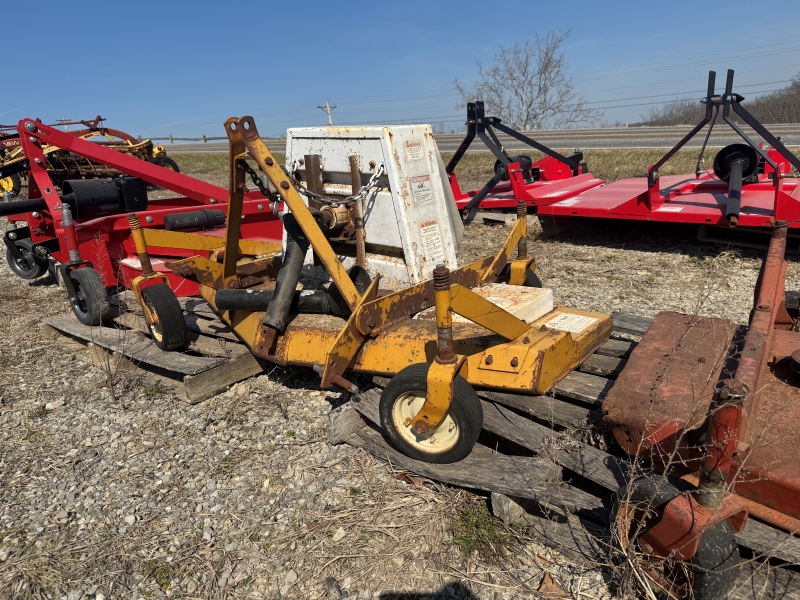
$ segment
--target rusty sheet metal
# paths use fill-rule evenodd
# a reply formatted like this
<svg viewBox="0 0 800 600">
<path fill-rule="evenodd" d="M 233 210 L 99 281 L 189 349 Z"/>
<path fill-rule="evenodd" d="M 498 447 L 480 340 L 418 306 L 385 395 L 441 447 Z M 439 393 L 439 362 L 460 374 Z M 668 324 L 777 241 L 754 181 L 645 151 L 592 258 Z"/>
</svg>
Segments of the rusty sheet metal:
<svg viewBox="0 0 800 600">
<path fill-rule="evenodd" d="M 263 285 L 268 282 L 274 282 L 280 267 L 280 257 L 271 257 L 253 260 L 245 260 L 236 265 L 236 275 L 226 281 L 223 276 L 223 265 L 216 261 L 213 256 L 209 258 L 196 256 L 167 263 L 167 265 L 175 274 L 187 279 L 195 281 L 202 285 L 217 289 L 229 288 L 240 289 Z"/>
<path fill-rule="evenodd" d="M 749 408 L 746 413 L 748 429 L 741 439 L 747 451 L 738 453 L 734 461 L 735 474 L 731 474 L 734 488 L 737 493 L 800 520 L 800 449 L 798 445 L 798 426 L 800 422 L 800 374 L 792 368 L 791 354 L 800 348 L 800 333 L 788 331 L 774 330 L 773 334 L 769 361 L 760 373 L 757 390 L 749 400 Z"/>
<path fill-rule="evenodd" d="M 672 312 L 663 312 L 656 316 L 644 337 L 632 353 L 623 371 L 602 404 L 606 422 L 611 426 L 620 445 L 630 453 L 644 452 L 659 443 L 662 450 L 669 451 L 680 431 L 696 429 L 704 423 L 713 397 L 713 385 L 718 380 L 737 326 L 726 319 L 690 316 Z"/>
</svg>

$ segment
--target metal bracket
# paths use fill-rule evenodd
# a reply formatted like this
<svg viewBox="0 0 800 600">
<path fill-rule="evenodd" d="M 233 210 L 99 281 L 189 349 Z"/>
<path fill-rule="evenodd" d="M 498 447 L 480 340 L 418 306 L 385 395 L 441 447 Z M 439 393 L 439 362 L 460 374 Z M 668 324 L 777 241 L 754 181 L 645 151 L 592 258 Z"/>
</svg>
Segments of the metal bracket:
<svg viewBox="0 0 800 600">
<path fill-rule="evenodd" d="M 527 259 L 518 259 L 510 262 L 509 286 L 510 285 L 524 286 L 526 275 L 528 270 L 533 271 L 535 270 L 536 264 L 535 259 L 531 258 Z"/>
<path fill-rule="evenodd" d="M 426 399 L 417 415 L 411 419 L 412 426 L 421 434 L 427 433 L 438 425 L 446 415 L 452 402 L 453 394 L 453 380 L 465 364 L 466 356 L 462 355 L 456 355 L 456 361 L 451 363 L 441 363 L 435 360 L 429 367 L 426 380 Z"/>
</svg>

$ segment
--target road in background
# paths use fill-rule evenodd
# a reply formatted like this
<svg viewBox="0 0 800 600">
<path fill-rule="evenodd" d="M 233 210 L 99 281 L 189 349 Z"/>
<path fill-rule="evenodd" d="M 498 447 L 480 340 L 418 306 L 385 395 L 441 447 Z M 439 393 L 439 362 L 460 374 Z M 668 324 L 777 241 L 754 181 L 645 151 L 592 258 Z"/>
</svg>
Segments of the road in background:
<svg viewBox="0 0 800 600">
<path fill-rule="evenodd" d="M 629 128 L 543 130 L 527 134 L 537 141 L 550 147 L 558 149 L 567 149 L 578 148 L 583 150 L 598 149 L 670 148 L 692 129 L 689 127 L 637 127 Z M 164 144 L 170 153 L 190 152 L 228 152 L 228 142 L 213 142 L 201 143 Z M 791 146 L 800 146 L 800 124 L 767 125 L 767 129 L 780 138 L 784 144 Z M 708 147 L 721 147 L 742 141 L 726 124 L 717 124 L 712 132 Z M 463 139 L 463 135 L 437 135 L 436 139 L 440 152 L 454 152 Z M 524 149 L 529 147 L 505 135 L 498 135 L 506 150 L 512 152 Z M 267 145 L 271 152 L 285 152 L 285 139 L 266 139 Z M 687 147 L 700 147 L 704 138 L 704 131 L 691 140 Z M 743 130 L 754 139 L 760 142 L 760 137 L 748 127 L 742 126 Z M 472 144 L 472 148 L 479 150 L 486 148 L 477 138 Z"/>
</svg>

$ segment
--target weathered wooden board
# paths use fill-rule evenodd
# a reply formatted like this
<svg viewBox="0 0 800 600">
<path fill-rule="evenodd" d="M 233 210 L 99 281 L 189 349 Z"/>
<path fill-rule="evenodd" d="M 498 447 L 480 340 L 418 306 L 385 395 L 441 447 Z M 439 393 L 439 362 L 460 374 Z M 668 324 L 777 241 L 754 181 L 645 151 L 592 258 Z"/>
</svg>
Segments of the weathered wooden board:
<svg viewBox="0 0 800 600">
<path fill-rule="evenodd" d="M 638 316 L 626 313 L 612 313 L 613 330 L 615 334 L 624 334 L 638 336 L 644 335 L 652 322 L 652 318 Z"/>
<path fill-rule="evenodd" d="M 610 339 L 597 349 L 595 353 L 602 355 L 623 358 L 627 358 L 630 354 L 632 350 L 638 343 L 626 340 L 620 340 Z"/>
<path fill-rule="evenodd" d="M 194 375 L 227 362 L 226 358 L 200 357 L 174 352 L 167 352 L 158 348 L 154 342 L 140 333 L 101 326 L 92 327 L 81 324 L 75 318 L 71 312 L 47 317 L 42 320 L 55 329 L 125 356 L 131 360 L 144 363 L 186 375 Z"/>
<path fill-rule="evenodd" d="M 189 403 L 196 404 L 226 390 L 232 384 L 247 378 L 261 374 L 266 363 L 259 360 L 253 354 L 248 354 L 216 367 L 197 374 L 184 377 L 184 389 L 186 397 Z"/>
<path fill-rule="evenodd" d="M 593 354 L 586 359 L 579 367 L 579 371 L 583 372 L 609 378 L 616 378 L 621 372 L 627 362 L 625 358 L 613 357 L 597 354 Z"/>
<path fill-rule="evenodd" d="M 573 511 L 575 507 L 602 508 L 602 501 L 584 492 L 555 485 L 545 480 L 541 475 L 550 471 L 547 459 L 496 454 L 477 451 L 455 464 L 435 465 L 412 459 L 393 449 L 378 432 L 366 426 L 348 437 L 348 443 L 365 449 L 375 456 L 390 462 L 394 468 L 401 468 L 426 477 L 453 485 L 490 492 L 494 490 L 510 495 L 533 499 L 546 506 L 563 507 Z"/>
<path fill-rule="evenodd" d="M 186 348 L 191 351 L 207 356 L 231 359 L 237 358 L 249 353 L 248 348 L 241 343 L 234 343 L 222 338 L 211 337 L 191 330 L 187 331 Z M 116 323 L 145 334 L 149 336 L 149 329 L 143 316 L 128 311 L 119 315 L 113 319 Z"/>
<path fill-rule="evenodd" d="M 558 395 L 599 407 L 602 403 L 606 395 L 613 385 L 613 380 L 583 372 L 573 371 L 554 386 L 553 390 L 556 395 Z"/>
<path fill-rule="evenodd" d="M 527 396 L 493 391 L 479 390 L 478 395 L 483 398 L 518 410 L 547 423 L 563 427 L 571 427 L 588 420 L 602 419 L 602 415 L 596 410 L 577 406 L 549 396 Z"/>
</svg>

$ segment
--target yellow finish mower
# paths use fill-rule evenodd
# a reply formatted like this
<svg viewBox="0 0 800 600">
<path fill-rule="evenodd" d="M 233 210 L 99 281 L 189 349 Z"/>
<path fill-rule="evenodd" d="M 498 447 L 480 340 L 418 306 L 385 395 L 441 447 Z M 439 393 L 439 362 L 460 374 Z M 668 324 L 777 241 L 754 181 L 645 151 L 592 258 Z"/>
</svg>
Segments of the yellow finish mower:
<svg viewBox="0 0 800 600">
<path fill-rule="evenodd" d="M 286 168 L 278 164 L 259 136 L 252 117 L 230 118 L 224 125 L 230 142 L 230 202 L 224 245 L 208 258 L 197 256 L 170 263 L 174 273 L 199 282 L 201 294 L 255 355 L 279 365 L 311 366 L 322 377 L 321 388 L 338 386 L 355 394 L 360 390 L 346 378 L 347 371 L 393 377 L 380 398 L 381 425 L 395 446 L 410 457 L 434 464 L 459 461 L 470 453 L 482 429 L 483 415 L 475 387 L 541 396 L 609 339 L 612 327 L 611 316 L 553 306 L 552 291 L 538 287 L 534 260 L 528 257 L 526 207 L 519 208 L 516 222 L 498 253 L 458 268 L 455 254 L 463 229 L 429 125 L 289 129 Z M 283 199 L 284 244 L 281 256 L 247 255 L 247 240 L 240 240 L 241 209 L 246 175 L 256 173 L 247 161 L 254 161 Z M 147 255 L 145 240 L 139 236 L 137 253 Z M 332 282 L 313 289 L 312 283 L 323 278 Z M 150 315 L 150 319 L 164 321 L 168 315 Z"/>
</svg>

